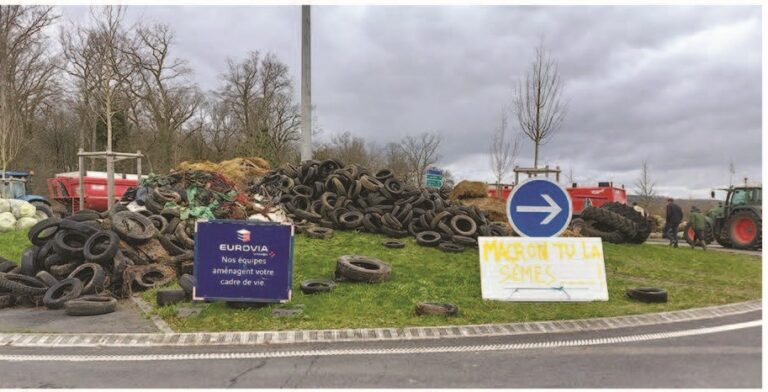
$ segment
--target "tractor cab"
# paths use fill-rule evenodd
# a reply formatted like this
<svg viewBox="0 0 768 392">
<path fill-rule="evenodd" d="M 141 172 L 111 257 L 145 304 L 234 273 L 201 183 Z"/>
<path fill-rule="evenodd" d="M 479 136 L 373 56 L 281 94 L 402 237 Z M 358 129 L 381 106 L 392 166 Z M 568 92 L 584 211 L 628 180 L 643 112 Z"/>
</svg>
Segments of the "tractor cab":
<svg viewBox="0 0 768 392">
<path fill-rule="evenodd" d="M 27 193 L 27 187 L 30 177 L 34 175 L 34 172 L 18 171 L 7 171 L 5 172 L 0 172 L 0 198 L 24 200 L 43 210 L 47 215 L 51 216 L 52 212 L 50 208 L 50 202 L 44 197 L 37 195 L 31 195 Z"/>
</svg>

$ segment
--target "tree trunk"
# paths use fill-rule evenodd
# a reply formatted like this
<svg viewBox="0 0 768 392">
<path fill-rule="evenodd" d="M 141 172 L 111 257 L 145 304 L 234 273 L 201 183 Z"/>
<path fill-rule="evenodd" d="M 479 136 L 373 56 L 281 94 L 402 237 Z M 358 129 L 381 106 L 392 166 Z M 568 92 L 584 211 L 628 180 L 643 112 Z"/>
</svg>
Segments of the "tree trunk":
<svg viewBox="0 0 768 392">
<path fill-rule="evenodd" d="M 539 148 L 539 144 L 537 141 L 535 144 L 535 148 L 534 165 L 534 169 L 538 168 L 538 162 Z"/>
</svg>

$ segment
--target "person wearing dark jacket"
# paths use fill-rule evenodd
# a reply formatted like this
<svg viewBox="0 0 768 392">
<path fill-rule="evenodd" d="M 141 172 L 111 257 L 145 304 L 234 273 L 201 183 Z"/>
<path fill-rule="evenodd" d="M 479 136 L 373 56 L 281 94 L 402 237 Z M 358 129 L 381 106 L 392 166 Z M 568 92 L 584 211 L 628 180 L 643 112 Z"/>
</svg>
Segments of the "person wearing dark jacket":
<svg viewBox="0 0 768 392">
<path fill-rule="evenodd" d="M 677 248 L 678 246 L 678 239 L 677 234 L 678 228 L 682 220 L 683 216 L 682 209 L 676 204 L 675 204 L 673 199 L 669 197 L 668 202 L 666 209 L 666 218 L 668 234 L 668 237 L 670 241 L 670 246 Z"/>
</svg>

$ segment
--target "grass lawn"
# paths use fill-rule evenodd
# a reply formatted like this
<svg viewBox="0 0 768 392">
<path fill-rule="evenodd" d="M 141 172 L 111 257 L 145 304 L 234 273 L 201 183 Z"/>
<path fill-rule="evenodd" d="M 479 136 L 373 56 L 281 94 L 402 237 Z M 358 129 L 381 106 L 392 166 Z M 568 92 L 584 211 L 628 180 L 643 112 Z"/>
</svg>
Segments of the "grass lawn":
<svg viewBox="0 0 768 392">
<path fill-rule="evenodd" d="M 19 264 L 23 250 L 32 245 L 27 238 L 27 230 L 16 230 L 14 231 L 0 233 L 0 256 Z"/>
<path fill-rule="evenodd" d="M 238 310 L 227 308 L 224 303 L 196 304 L 203 308 L 200 314 L 187 318 L 177 317 L 178 304 L 154 310 L 177 331 L 273 330 L 418 326 L 510 322 L 611 316 L 673 310 L 728 303 L 761 298 L 761 258 L 711 251 L 692 250 L 686 247 L 676 249 L 655 245 L 605 245 L 605 258 L 610 300 L 606 302 L 568 303 L 519 303 L 481 300 L 478 253 L 475 248 L 459 254 L 444 253 L 436 249 L 418 246 L 413 239 L 406 239 L 405 249 L 388 249 L 379 244 L 386 238 L 378 235 L 337 231 L 332 240 L 313 240 L 299 234 L 296 239 L 293 299 L 290 305 L 304 304 L 304 314 L 290 318 L 270 317 L 271 308 L 287 305 L 273 305 L 265 308 Z M 338 255 L 360 254 L 379 258 L 391 264 L 393 269 L 392 279 L 381 284 L 340 283 L 333 292 L 316 295 L 305 295 L 298 289 L 303 279 L 331 277 Z M 623 294 L 626 287 L 660 286 L 668 290 L 670 301 L 664 304 L 648 304 L 631 301 Z M 459 317 L 445 318 L 437 316 L 419 317 L 414 314 L 414 304 L 420 301 L 450 302 L 459 306 Z M 144 293 L 145 300 L 155 304 L 155 290 Z"/>
</svg>

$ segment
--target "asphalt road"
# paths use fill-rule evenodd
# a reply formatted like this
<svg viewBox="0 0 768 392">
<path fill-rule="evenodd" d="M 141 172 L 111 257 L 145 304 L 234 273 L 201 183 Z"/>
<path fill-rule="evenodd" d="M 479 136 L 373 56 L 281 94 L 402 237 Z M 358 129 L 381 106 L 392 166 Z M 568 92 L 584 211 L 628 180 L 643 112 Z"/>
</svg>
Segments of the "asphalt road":
<svg viewBox="0 0 768 392">
<path fill-rule="evenodd" d="M 760 257 L 762 256 L 762 250 L 744 250 L 729 248 L 725 248 L 721 246 L 715 242 L 710 243 L 712 244 L 707 245 L 707 251 L 727 252 L 732 253 L 741 254 Z M 668 240 L 654 239 L 650 239 L 646 241 L 647 244 L 668 246 L 669 242 Z M 679 237 L 679 247 L 684 248 L 690 248 L 687 242 L 683 239 Z M 696 250 L 701 251 L 701 247 L 697 247 Z"/>
<path fill-rule="evenodd" d="M 761 388 L 761 326 L 730 331 L 638 342 L 559 348 L 543 348 L 481 351 L 478 345 L 536 342 L 626 336 L 658 332 L 684 331 L 761 319 L 760 311 L 726 318 L 597 332 L 479 338 L 446 339 L 429 341 L 349 343 L 271 346 L 147 348 L 138 349 L 76 348 L 37 349 L 8 347 L 0 348 L 0 355 L 68 354 L 106 356 L 100 362 L 74 362 L 60 361 L 22 362 L 0 361 L 0 388 L 93 387 L 131 388 L 218 387 L 290 387 L 294 388 L 327 387 L 345 388 L 450 387 L 574 387 L 589 388 L 604 387 L 663 388 L 678 387 L 697 388 L 704 387 Z M 118 356 L 128 354 L 157 355 L 197 353 L 217 354 L 230 353 L 249 353 L 272 354 L 296 350 L 309 350 L 323 355 L 300 354 L 284 357 L 237 359 L 142 360 L 128 361 Z M 451 346 L 469 347 L 467 351 L 395 354 L 328 354 L 327 350 L 394 348 L 406 349 L 441 348 Z"/>
</svg>

